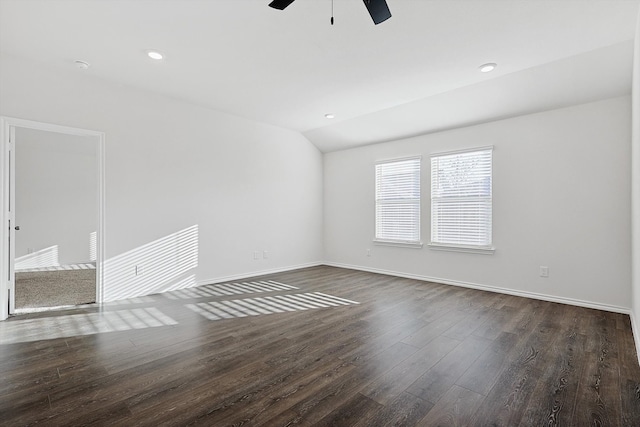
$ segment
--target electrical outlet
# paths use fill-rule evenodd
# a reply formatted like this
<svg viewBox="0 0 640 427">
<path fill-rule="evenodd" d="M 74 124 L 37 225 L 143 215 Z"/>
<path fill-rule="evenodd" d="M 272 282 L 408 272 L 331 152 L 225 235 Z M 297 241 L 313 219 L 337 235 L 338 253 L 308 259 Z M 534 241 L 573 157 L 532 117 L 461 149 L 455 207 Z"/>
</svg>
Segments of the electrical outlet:
<svg viewBox="0 0 640 427">
<path fill-rule="evenodd" d="M 540 266 L 540 273 L 539 271 L 540 276 L 545 278 L 549 277 L 549 268 L 546 266 Z"/>
<path fill-rule="evenodd" d="M 371 251 L 372 250 L 368 249 L 366 251 L 366 256 L 369 257 L 371 256 Z"/>
<path fill-rule="evenodd" d="M 253 258 L 254 260 L 258 260 L 259 258 L 259 256 L 260 252 L 258 251 L 254 251 L 253 254 Z"/>
<path fill-rule="evenodd" d="M 268 253 L 267 251 L 263 251 L 263 259 L 268 259 Z"/>
</svg>

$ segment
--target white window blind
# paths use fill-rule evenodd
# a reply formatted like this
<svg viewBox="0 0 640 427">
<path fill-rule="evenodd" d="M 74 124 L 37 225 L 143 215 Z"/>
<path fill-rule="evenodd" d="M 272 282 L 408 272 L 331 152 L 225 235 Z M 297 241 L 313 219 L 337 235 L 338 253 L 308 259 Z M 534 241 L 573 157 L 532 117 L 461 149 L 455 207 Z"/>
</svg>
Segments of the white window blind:
<svg viewBox="0 0 640 427">
<path fill-rule="evenodd" d="M 420 243 L 420 158 L 405 159 L 385 162 L 380 162 L 375 165 L 376 197 L 376 206 L 375 210 L 376 220 L 375 238 L 379 241 L 385 241 L 401 243 Z"/>
<path fill-rule="evenodd" d="M 468 151 L 431 155 L 431 243 L 435 245 L 446 245 L 483 248 L 490 248 L 492 244 L 492 147 Z"/>
</svg>

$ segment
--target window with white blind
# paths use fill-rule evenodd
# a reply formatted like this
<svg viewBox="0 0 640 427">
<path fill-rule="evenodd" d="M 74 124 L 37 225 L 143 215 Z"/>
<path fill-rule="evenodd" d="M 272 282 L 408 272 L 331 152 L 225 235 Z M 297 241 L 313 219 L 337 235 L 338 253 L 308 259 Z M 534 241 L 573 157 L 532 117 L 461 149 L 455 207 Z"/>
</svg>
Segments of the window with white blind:
<svg viewBox="0 0 640 427">
<path fill-rule="evenodd" d="M 420 240 L 420 165 L 422 160 L 418 157 L 375 163 L 375 241 L 381 243 L 387 243 L 405 245 L 421 245 Z"/>
<path fill-rule="evenodd" d="M 470 150 L 435 154 L 431 156 L 431 239 L 430 248 L 443 249 L 493 253 L 492 239 L 492 146 Z"/>
</svg>

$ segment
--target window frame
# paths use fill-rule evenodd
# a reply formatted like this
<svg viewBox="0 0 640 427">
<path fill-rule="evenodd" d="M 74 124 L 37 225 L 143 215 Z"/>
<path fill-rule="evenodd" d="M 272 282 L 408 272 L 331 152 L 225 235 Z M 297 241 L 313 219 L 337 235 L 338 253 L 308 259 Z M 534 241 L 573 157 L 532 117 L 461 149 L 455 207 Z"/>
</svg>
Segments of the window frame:
<svg viewBox="0 0 640 427">
<path fill-rule="evenodd" d="M 493 244 L 493 177 L 494 173 L 493 162 L 493 156 L 494 146 L 484 146 L 466 149 L 442 152 L 434 153 L 430 155 L 431 178 L 430 189 L 430 241 L 428 245 L 430 249 L 437 250 L 459 252 L 485 254 L 490 255 L 495 252 L 495 247 Z M 436 158 L 460 154 L 478 152 L 483 152 L 490 151 L 490 182 L 488 199 L 490 208 L 489 219 L 489 243 L 485 245 L 479 245 L 433 241 L 435 223 L 434 206 L 433 158 Z M 461 197 L 461 199 L 476 199 L 480 196 L 468 196 L 466 197 Z"/>
<path fill-rule="evenodd" d="M 373 244 L 382 245 L 413 248 L 422 248 L 423 244 L 421 238 L 422 195 L 422 155 L 416 155 L 407 157 L 388 159 L 376 161 L 374 165 L 374 234 Z M 417 218 L 417 240 L 394 239 L 378 237 L 379 233 L 378 229 L 379 219 L 378 221 L 380 201 L 378 193 L 379 189 L 378 172 L 378 167 L 389 164 L 398 163 L 412 160 L 418 161 L 417 173 L 418 193 L 417 201 L 414 199 L 418 209 Z"/>
</svg>

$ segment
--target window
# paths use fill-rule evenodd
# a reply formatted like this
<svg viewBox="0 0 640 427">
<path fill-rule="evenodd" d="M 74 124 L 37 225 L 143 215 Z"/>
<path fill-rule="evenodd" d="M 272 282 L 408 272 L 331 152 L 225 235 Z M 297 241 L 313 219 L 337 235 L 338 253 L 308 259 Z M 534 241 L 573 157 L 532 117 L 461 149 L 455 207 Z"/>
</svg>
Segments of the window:
<svg viewBox="0 0 640 427">
<path fill-rule="evenodd" d="M 421 159 L 418 157 L 391 161 L 380 162 L 375 165 L 376 186 L 375 197 L 376 204 L 375 211 L 376 220 L 375 229 L 375 242 L 408 245 L 420 245 L 420 167 Z"/>
<path fill-rule="evenodd" d="M 431 156 L 431 241 L 430 246 L 436 249 L 467 250 L 475 252 L 493 252 L 492 243 L 492 147 L 472 150 L 437 154 Z"/>
</svg>

